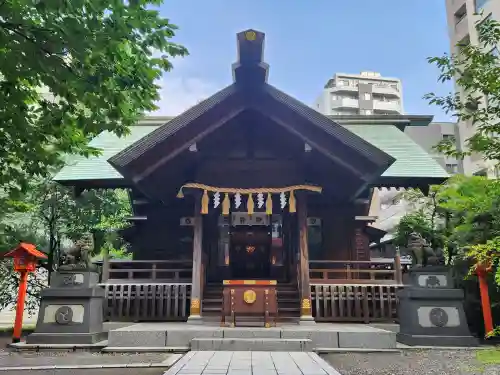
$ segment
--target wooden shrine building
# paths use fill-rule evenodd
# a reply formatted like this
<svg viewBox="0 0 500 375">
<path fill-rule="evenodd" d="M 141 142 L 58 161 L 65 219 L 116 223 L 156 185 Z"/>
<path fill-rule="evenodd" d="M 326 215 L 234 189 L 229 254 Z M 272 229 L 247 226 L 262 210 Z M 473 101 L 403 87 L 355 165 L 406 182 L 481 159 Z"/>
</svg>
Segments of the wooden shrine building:
<svg viewBox="0 0 500 375">
<path fill-rule="evenodd" d="M 133 211 L 130 227 L 123 232 L 133 254 L 133 261 L 103 261 L 102 281 L 108 296 L 107 319 L 166 320 L 219 316 L 221 309 L 223 280 L 246 280 L 249 284 L 264 280 L 277 280 L 279 319 L 310 319 L 312 315 L 318 320 L 365 321 L 391 319 L 395 313 L 395 290 L 401 286 L 399 267 L 389 264 L 382 265 L 370 259 L 369 243 L 385 234 L 370 224 L 376 219 L 372 189 L 387 187 L 428 189 L 429 185 L 443 182 L 448 176 L 438 163 L 404 133 L 405 126 L 427 126 L 432 116 L 387 115 L 327 117 L 284 93 L 268 83 L 268 66 L 263 60 L 264 34 L 253 29 L 237 34 L 239 60 L 233 66 L 233 83 L 180 115 L 171 119 L 155 117 L 147 118 L 132 129 L 127 137 L 119 138 L 109 133 L 101 134 L 90 143 L 104 152 L 99 156 L 77 160 L 60 171 L 54 179 L 79 191 L 96 188 L 128 188 Z"/>
</svg>

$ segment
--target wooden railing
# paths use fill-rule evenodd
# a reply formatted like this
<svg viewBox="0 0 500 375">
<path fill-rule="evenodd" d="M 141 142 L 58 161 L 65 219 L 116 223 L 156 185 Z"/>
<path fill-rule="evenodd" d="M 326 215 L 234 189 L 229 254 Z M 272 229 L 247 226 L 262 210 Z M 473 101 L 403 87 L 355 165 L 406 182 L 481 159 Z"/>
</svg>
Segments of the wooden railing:
<svg viewBox="0 0 500 375">
<path fill-rule="evenodd" d="M 109 283 L 101 284 L 105 291 L 104 320 L 109 321 L 182 321 L 187 320 L 189 313 L 191 284 L 145 283 Z"/>
<path fill-rule="evenodd" d="M 393 285 L 326 285 L 311 285 L 311 292 L 313 315 L 316 321 L 339 322 L 362 322 L 367 323 L 379 321 L 388 322 L 393 322 L 397 320 L 397 307 L 398 303 L 397 292 L 403 286 Z"/>
<path fill-rule="evenodd" d="M 387 285 L 397 285 L 402 283 L 402 271 L 401 266 L 394 266 L 394 262 L 353 261 L 338 261 L 314 260 L 309 262 L 310 274 L 310 284 L 364 284 Z"/>
<path fill-rule="evenodd" d="M 109 275 L 106 282 L 113 283 L 127 283 L 131 282 L 138 283 L 191 283 L 192 277 L 192 260 L 176 260 L 148 261 L 136 260 L 132 261 L 124 260 L 114 260 L 109 262 Z"/>
</svg>

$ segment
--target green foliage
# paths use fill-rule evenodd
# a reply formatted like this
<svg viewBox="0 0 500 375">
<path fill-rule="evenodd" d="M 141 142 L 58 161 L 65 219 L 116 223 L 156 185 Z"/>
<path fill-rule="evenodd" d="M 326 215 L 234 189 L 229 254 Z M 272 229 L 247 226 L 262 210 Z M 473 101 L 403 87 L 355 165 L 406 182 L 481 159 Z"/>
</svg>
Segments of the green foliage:
<svg viewBox="0 0 500 375">
<path fill-rule="evenodd" d="M 450 55 L 429 58 L 429 62 L 436 65 L 440 71 L 439 81 L 444 82 L 455 79 L 460 89 L 458 93 L 451 93 L 445 96 L 438 96 L 430 92 L 425 97 L 432 104 L 438 105 L 448 113 L 453 114 L 459 120 L 475 125 L 475 133 L 465 141 L 466 150 L 457 150 L 451 141 L 443 141 L 437 146 L 438 150 L 450 156 L 461 157 L 475 152 L 490 160 L 500 160 L 500 139 L 497 135 L 500 131 L 500 60 L 497 47 L 500 43 L 500 23 L 496 20 L 483 18 L 476 25 L 479 43 L 475 45 L 457 45 L 458 52 Z"/>
<path fill-rule="evenodd" d="M 61 247 L 68 246 L 83 233 L 94 232 L 97 239 L 95 253 L 99 254 L 104 247 L 110 249 L 111 256 L 124 258 L 131 257 L 128 253 L 116 231 L 126 225 L 125 217 L 130 215 L 130 204 L 127 191 L 123 190 L 98 190 L 86 191 L 79 197 L 75 197 L 70 189 L 49 181 L 42 181 L 31 185 L 31 191 L 24 196 L 23 210 L 18 212 L 12 211 L 0 220 L 0 252 L 4 252 L 13 248 L 22 240 L 36 244 L 38 248 L 48 254 L 48 261 L 43 263 L 35 274 L 30 275 L 27 300 L 27 310 L 33 312 L 38 305 L 40 290 L 46 286 L 46 281 L 50 271 L 56 269 L 59 262 Z M 0 310 L 15 304 L 19 279 L 17 274 L 12 271 L 11 261 L 5 260 L 0 262 L 0 289 L 4 292 L 0 293 Z"/>
<path fill-rule="evenodd" d="M 483 262 L 492 264 L 492 274 L 488 278 L 493 315 L 500 324 L 500 181 L 478 176 L 469 177 L 459 176 L 454 176 L 441 186 L 433 186 L 428 197 L 416 191 L 409 191 L 406 195 L 406 199 L 415 204 L 417 210 L 404 216 L 397 227 L 395 238 L 398 244 L 404 246 L 409 234 L 413 231 L 419 233 L 435 247 L 441 246 L 447 256 L 447 263 L 451 264 L 457 286 L 465 290 L 465 307 L 468 319 L 472 330 L 481 336 L 485 334 L 482 322 L 482 313 L 477 279 L 474 275 L 474 267 L 477 262 Z"/>
<path fill-rule="evenodd" d="M 475 263 L 483 264 L 487 266 L 491 266 L 495 273 L 494 277 L 496 284 L 500 286 L 500 237 L 496 237 L 485 242 L 487 243 L 473 245 L 467 249 L 466 254 L 470 259 L 473 259 Z M 471 274 L 474 270 L 474 268 L 471 268 Z"/>
<path fill-rule="evenodd" d="M 146 112 L 156 109 L 155 103 L 159 98 L 157 81 L 164 72 L 172 68 L 169 58 L 188 54 L 185 48 L 170 41 L 177 27 L 161 16 L 155 8 L 161 4 L 160 0 L 105 1 L 93 0 L 69 1 L 52 1 L 2 0 L 0 4 L 0 145 L 0 189 L 9 197 L 19 198 L 21 193 L 27 192 L 33 178 L 46 177 L 54 166 L 60 165 L 62 158 L 70 154 L 91 155 L 100 151 L 88 146 L 88 140 L 105 130 L 121 135 Z"/>
<path fill-rule="evenodd" d="M 0 311 L 7 309 L 14 309 L 17 301 L 19 282 L 19 274 L 13 271 L 13 265 L 11 260 L 2 260 L 0 263 L 0 289 L 3 291 L 0 294 Z M 47 287 L 47 270 L 40 268 L 35 272 L 30 274 L 28 278 L 28 284 L 25 302 L 25 308 L 30 316 L 37 310 L 39 303 L 39 298 L 41 290 Z"/>
<path fill-rule="evenodd" d="M 398 246 L 407 246 L 407 241 L 411 233 L 414 232 L 421 234 L 423 238 L 430 242 L 433 238 L 433 230 L 431 222 L 425 213 L 423 209 L 419 209 L 415 211 L 410 213 L 409 213 L 402 217 L 399 223 L 396 228 L 396 234 L 394 238 L 394 244 Z"/>
</svg>

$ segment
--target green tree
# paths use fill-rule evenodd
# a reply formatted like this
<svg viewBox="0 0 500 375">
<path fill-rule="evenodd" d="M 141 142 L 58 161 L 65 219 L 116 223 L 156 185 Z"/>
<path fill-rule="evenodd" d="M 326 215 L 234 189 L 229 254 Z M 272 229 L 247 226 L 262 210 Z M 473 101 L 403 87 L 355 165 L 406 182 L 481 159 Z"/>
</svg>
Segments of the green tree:
<svg viewBox="0 0 500 375">
<path fill-rule="evenodd" d="M 61 247 L 70 246 L 72 241 L 80 237 L 81 233 L 90 232 L 95 233 L 97 238 L 94 256 L 98 257 L 103 248 L 107 248 L 110 252 L 112 257 L 126 258 L 130 256 L 126 248 L 115 230 L 125 227 L 127 223 L 125 218 L 130 215 L 130 204 L 127 191 L 123 190 L 98 190 L 86 191 L 79 197 L 74 197 L 71 189 L 67 188 L 48 180 L 35 184 L 31 184 L 30 192 L 24 195 L 23 212 L 12 212 L 0 219 L 0 253 L 7 251 L 15 247 L 21 240 L 36 244 L 38 248 L 48 255 L 48 261 L 42 262 L 36 273 L 30 275 L 28 287 L 27 308 L 32 312 L 37 306 L 41 289 L 45 287 L 51 271 L 55 270 L 59 264 Z M 16 299 L 19 277 L 12 269 L 12 263 L 8 260 L 0 261 L 0 289 L 4 292 L 0 293 L 0 310 L 13 305 Z"/>
<path fill-rule="evenodd" d="M 188 54 L 185 48 L 170 41 L 177 27 L 161 16 L 155 7 L 161 4 L 160 0 L 103 1 L 96 0 L 62 1 L 1 0 L 0 6 L 0 191 L 4 199 L 26 191 L 33 178 L 44 177 L 69 154 L 89 155 L 100 152 L 88 146 L 88 140 L 105 130 L 121 135 L 145 113 L 156 108 L 155 103 L 159 98 L 157 81 L 164 72 L 172 68 L 169 58 Z"/>
<path fill-rule="evenodd" d="M 436 65 L 440 71 L 439 81 L 443 82 L 455 80 L 460 92 L 439 96 L 431 92 L 424 97 L 432 104 L 438 105 L 461 121 L 465 121 L 475 126 L 475 132 L 470 138 L 463 140 L 466 146 L 464 150 L 457 149 L 452 141 L 444 141 L 437 145 L 438 150 L 452 156 L 461 157 L 473 153 L 480 153 L 486 159 L 495 161 L 500 160 L 500 139 L 497 135 L 500 131 L 500 61 L 498 47 L 500 43 L 500 22 L 490 18 L 482 18 L 476 25 L 479 43 L 477 45 L 465 44 L 457 45 L 458 52 L 450 55 L 428 58 L 429 62 Z"/>
<path fill-rule="evenodd" d="M 410 232 L 414 231 L 419 233 L 435 246 L 441 245 L 454 274 L 456 285 L 465 290 L 465 308 L 471 329 L 480 336 L 485 334 L 482 319 L 482 312 L 478 288 L 478 282 L 474 274 L 474 267 L 477 262 L 486 262 L 492 265 L 493 271 L 489 278 L 490 292 L 494 319 L 500 324 L 500 180 L 490 180 L 485 177 L 476 176 L 468 177 L 458 175 L 449 179 L 445 184 L 431 187 L 429 196 L 425 196 L 418 191 L 410 191 L 406 194 L 406 198 L 415 204 L 418 209 L 404 216 L 397 227 L 395 239 L 398 243 L 404 245 Z"/>
</svg>

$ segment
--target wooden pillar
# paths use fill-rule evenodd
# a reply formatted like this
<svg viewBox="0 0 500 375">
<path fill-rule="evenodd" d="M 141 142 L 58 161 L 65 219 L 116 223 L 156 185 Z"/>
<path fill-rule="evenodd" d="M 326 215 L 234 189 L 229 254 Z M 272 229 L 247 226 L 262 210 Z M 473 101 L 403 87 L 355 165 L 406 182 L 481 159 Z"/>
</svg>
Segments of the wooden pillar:
<svg viewBox="0 0 500 375">
<path fill-rule="evenodd" d="M 307 219 L 307 196 L 303 194 L 297 197 L 297 207 L 299 238 L 299 285 L 301 298 L 300 321 L 302 323 L 315 323 L 314 319 L 312 315 L 311 294 L 309 276 L 309 259 L 308 242 Z"/>
<path fill-rule="evenodd" d="M 394 276 L 396 284 L 403 284 L 402 268 L 401 264 L 401 260 L 399 247 L 397 247 L 394 259 Z"/>
<path fill-rule="evenodd" d="M 101 282 L 104 283 L 108 281 L 109 277 L 109 250 L 107 246 L 104 246 L 103 252 L 102 254 L 103 258 L 102 265 L 101 278 Z"/>
<path fill-rule="evenodd" d="M 201 322 L 201 317 L 202 277 L 202 269 L 203 265 L 202 260 L 202 247 L 203 225 L 203 218 L 201 214 L 201 202 L 200 198 L 196 196 L 195 199 L 194 225 L 193 242 L 193 253 L 192 276 L 191 296 L 190 311 L 190 315 L 187 322 L 194 323 Z"/>
</svg>

